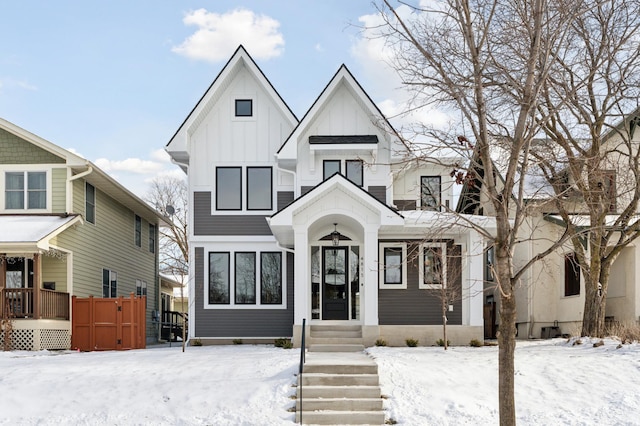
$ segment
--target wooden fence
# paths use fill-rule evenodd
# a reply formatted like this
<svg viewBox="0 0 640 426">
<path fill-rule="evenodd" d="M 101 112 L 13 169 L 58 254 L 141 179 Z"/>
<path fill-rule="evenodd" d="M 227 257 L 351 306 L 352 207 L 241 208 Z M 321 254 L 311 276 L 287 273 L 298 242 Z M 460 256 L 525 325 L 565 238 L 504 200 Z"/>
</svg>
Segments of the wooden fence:
<svg viewBox="0 0 640 426">
<path fill-rule="evenodd" d="M 120 297 L 116 298 L 82 298 L 72 297 L 72 339 L 71 344 L 72 348 L 85 351 L 142 349 L 146 347 L 146 296 L 136 297 L 132 293 L 129 298 Z"/>
</svg>

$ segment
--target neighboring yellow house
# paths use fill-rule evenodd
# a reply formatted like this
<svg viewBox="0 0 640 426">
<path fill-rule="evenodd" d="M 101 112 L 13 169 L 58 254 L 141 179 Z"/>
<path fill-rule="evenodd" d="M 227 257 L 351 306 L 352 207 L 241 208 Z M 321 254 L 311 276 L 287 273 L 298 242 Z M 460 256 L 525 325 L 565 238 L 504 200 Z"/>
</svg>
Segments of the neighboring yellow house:
<svg viewBox="0 0 640 426">
<path fill-rule="evenodd" d="M 163 216 L 89 161 L 33 134 L 5 120 L 0 118 L 0 187 L 4 193 L 0 200 L 0 315 L 12 320 L 12 348 L 22 350 L 63 349 L 70 348 L 71 324 L 70 297 L 115 297 L 133 294 L 147 296 L 147 341 L 158 340 L 157 314 L 159 310 L 158 229 Z M 4 339 L 4 333 L 0 332 L 0 344 Z"/>
</svg>

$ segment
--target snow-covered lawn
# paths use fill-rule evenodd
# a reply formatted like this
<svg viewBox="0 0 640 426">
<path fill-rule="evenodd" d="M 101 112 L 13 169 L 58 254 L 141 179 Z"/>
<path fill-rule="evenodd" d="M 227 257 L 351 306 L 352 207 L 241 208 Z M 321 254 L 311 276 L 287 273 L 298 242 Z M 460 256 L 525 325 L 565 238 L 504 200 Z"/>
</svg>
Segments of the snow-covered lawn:
<svg viewBox="0 0 640 426">
<path fill-rule="evenodd" d="M 0 424 L 29 425 L 269 425 L 293 424 L 293 414 L 286 410 L 292 406 L 299 351 L 263 346 L 238 345 L 231 346 L 188 347 L 184 354 L 177 346 L 120 352 L 0 352 Z M 606 339 L 604 347 L 594 348 L 590 339 L 583 339 L 584 344 L 573 346 L 562 338 L 544 341 L 518 342 L 516 354 L 516 403 L 519 424 L 640 425 L 640 344 L 633 344 L 617 349 L 618 341 Z M 445 351 L 438 347 L 394 348 L 375 347 L 367 349 L 378 363 L 387 416 L 404 425 L 425 425 L 496 424 L 498 420 L 497 384 L 497 347 L 455 347 Z"/>
</svg>

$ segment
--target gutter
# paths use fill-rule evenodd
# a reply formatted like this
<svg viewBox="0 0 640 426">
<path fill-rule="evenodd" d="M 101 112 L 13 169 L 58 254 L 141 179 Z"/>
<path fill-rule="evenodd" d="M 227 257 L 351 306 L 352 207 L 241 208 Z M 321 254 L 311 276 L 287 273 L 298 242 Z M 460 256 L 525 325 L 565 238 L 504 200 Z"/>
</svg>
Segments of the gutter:
<svg viewBox="0 0 640 426">
<path fill-rule="evenodd" d="M 74 175 L 68 178 L 66 188 L 66 212 L 73 212 L 73 199 L 72 182 L 76 180 L 84 177 L 94 172 L 94 170 L 91 164 L 86 162 L 87 170 L 76 175 Z M 69 173 L 71 170 L 69 168 Z"/>
</svg>

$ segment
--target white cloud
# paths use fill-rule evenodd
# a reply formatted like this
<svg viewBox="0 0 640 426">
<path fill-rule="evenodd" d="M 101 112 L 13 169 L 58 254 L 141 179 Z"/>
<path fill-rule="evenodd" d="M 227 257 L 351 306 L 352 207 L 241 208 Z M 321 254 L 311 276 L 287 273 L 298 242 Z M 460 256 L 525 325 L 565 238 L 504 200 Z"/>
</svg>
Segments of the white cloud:
<svg viewBox="0 0 640 426">
<path fill-rule="evenodd" d="M 251 10 L 240 8 L 221 14 L 210 12 L 202 8 L 197 10 L 188 12 L 183 19 L 184 25 L 195 25 L 198 29 L 178 46 L 173 46 L 172 51 L 190 58 L 214 62 L 226 60 L 240 44 L 244 45 L 254 58 L 269 59 L 281 55 L 285 44 L 283 35 L 279 32 L 280 22 L 266 15 L 257 15 Z"/>
<path fill-rule="evenodd" d="M 164 168 L 164 165 L 156 161 L 144 160 L 137 158 L 128 158 L 124 160 L 109 160 L 105 158 L 100 158 L 95 161 L 96 165 L 106 172 L 126 172 L 138 174 L 145 174 L 156 173 L 160 171 Z"/>
<path fill-rule="evenodd" d="M 158 149 L 151 152 L 150 156 L 152 160 L 157 161 L 163 163 L 170 163 L 171 161 L 169 154 L 163 149 L 161 148 L 162 149 Z"/>
</svg>

